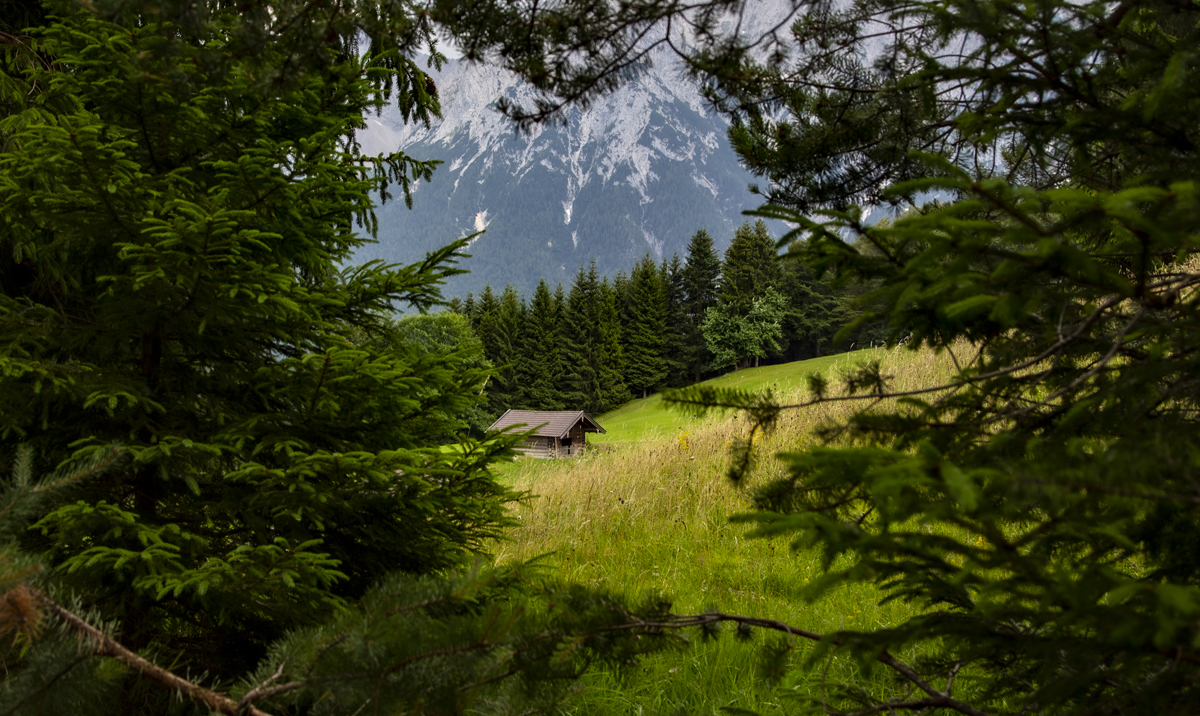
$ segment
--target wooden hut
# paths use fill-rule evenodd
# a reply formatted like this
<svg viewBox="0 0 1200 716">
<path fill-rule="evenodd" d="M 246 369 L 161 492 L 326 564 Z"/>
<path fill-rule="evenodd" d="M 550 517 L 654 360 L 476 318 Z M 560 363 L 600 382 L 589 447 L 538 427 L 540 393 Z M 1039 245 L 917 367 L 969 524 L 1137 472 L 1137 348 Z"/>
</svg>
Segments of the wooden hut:
<svg viewBox="0 0 1200 716">
<path fill-rule="evenodd" d="M 583 411 L 538 411 L 509 409 L 488 430 L 523 432 L 532 429 L 532 434 L 516 448 L 527 456 L 543 458 L 562 458 L 582 455 L 586 447 L 586 432 L 601 433 L 606 432 L 597 422 Z"/>
</svg>

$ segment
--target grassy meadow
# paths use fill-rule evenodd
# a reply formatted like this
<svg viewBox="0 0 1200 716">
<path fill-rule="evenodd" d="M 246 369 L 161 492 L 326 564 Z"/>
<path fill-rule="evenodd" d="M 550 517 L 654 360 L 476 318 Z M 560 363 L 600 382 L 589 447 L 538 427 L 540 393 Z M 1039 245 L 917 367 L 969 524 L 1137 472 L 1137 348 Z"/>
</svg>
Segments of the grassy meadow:
<svg viewBox="0 0 1200 716">
<path fill-rule="evenodd" d="M 700 420 L 683 408 L 665 403 L 660 393 L 647 398 L 635 400 L 597 418 L 608 434 L 589 435 L 588 442 L 603 445 L 640 444 L 660 438 L 672 437 L 677 432 L 694 430 L 702 424 L 728 423 L 728 416 Z M 739 370 L 705 382 L 706 386 L 753 391 L 772 390 L 781 395 L 799 394 L 807 375 L 817 372 L 833 377 L 840 371 L 861 361 L 886 358 L 891 353 L 885 349 L 869 349 L 798 362 Z"/>
<path fill-rule="evenodd" d="M 513 510 L 521 525 L 497 549 L 500 562 L 541 556 L 550 576 L 605 588 L 636 598 L 653 592 L 673 599 L 677 614 L 713 609 L 774 619 L 819 632 L 842 628 L 871 628 L 892 623 L 906 616 L 904 604 L 879 605 L 873 588 L 843 589 L 810 604 L 801 599 L 801 589 L 822 570 L 816 555 L 793 552 L 785 539 L 747 539 L 746 527 L 728 523 L 730 515 L 747 511 L 752 486 L 782 472 L 772 454 L 809 447 L 813 428 L 854 408 L 846 402 L 789 412 L 758 446 L 765 456 L 746 486 L 736 487 L 725 477 L 729 442 L 749 429 L 745 419 L 735 414 L 711 414 L 701 419 L 652 395 L 597 418 L 609 434 L 588 438 L 595 448 L 582 458 L 562 460 L 521 459 L 503 472 L 506 481 L 537 496 Z M 718 713 L 723 706 L 778 714 L 791 696 L 819 697 L 822 668 L 809 673 L 799 670 L 776 689 L 754 675 L 759 651 L 777 635 L 759 635 L 746 644 L 729 636 L 645 660 L 633 674 L 595 673 L 572 710 L 579 713 Z M 925 351 L 875 349 L 790 364 L 743 370 L 713 380 L 713 384 L 750 390 L 771 389 L 788 401 L 802 400 L 805 375 L 818 370 L 831 379 L 861 360 L 878 359 L 894 378 L 892 388 L 903 390 L 950 377 L 950 357 Z M 829 680 L 846 676 L 854 664 L 836 661 L 829 666 Z"/>
</svg>

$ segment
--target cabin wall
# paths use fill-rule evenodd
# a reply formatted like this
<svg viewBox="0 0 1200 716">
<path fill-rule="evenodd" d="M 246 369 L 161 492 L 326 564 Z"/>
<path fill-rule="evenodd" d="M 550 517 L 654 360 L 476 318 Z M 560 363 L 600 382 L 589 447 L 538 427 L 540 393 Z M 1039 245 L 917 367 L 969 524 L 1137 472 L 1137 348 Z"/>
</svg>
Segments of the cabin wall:
<svg viewBox="0 0 1200 716">
<path fill-rule="evenodd" d="M 540 437 L 533 437 L 524 441 L 520 444 L 516 446 L 516 450 L 529 457 L 546 458 L 555 457 L 554 442 L 554 438 Z"/>
<path fill-rule="evenodd" d="M 582 421 L 576 425 L 564 436 L 563 441 L 567 439 L 571 441 L 569 446 L 565 445 L 559 444 L 558 457 L 575 457 L 583 455 L 586 443 L 586 439 Z"/>
<path fill-rule="evenodd" d="M 586 443 L 586 435 L 582 421 L 572 428 L 564 438 L 569 437 L 572 443 L 569 447 L 562 444 L 562 440 L 549 437 L 532 437 L 524 441 L 515 448 L 527 457 L 546 458 L 575 457 L 583 454 Z"/>
</svg>

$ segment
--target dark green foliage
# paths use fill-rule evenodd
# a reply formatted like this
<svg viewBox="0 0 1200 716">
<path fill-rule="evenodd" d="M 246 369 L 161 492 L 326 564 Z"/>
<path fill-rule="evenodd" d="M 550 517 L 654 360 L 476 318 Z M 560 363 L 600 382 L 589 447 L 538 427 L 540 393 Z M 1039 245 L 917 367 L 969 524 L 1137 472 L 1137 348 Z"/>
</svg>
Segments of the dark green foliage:
<svg viewBox="0 0 1200 716">
<path fill-rule="evenodd" d="M 248 685 L 270 680 L 298 686 L 270 700 L 288 713 L 342 714 L 379 706 L 381 713 L 464 713 L 513 714 L 554 710 L 577 688 L 577 679 L 593 664 L 619 669 L 633 664 L 638 657 L 685 641 L 632 626 L 635 619 L 660 622 L 670 605 L 658 599 L 633 607 L 614 597 L 581 589 L 541 585 L 527 568 L 486 569 L 478 567 L 441 578 L 392 577 L 373 588 L 364 598 L 360 607 L 316 628 L 296 632 L 276 645 Z"/>
<path fill-rule="evenodd" d="M 563 333 L 564 363 L 570 389 L 566 397 L 569 407 L 597 414 L 616 407 L 628 399 L 628 390 L 621 375 L 622 361 L 616 292 L 606 280 L 600 281 L 594 262 L 587 271 L 581 266 L 574 280 L 563 311 Z"/>
<path fill-rule="evenodd" d="M 701 326 L 709 308 L 717 305 L 720 270 L 720 260 L 713 246 L 713 239 L 702 229 L 694 234 L 689 244 L 686 264 L 683 271 L 684 311 L 686 318 L 682 354 L 686 369 L 694 381 L 699 381 L 702 375 L 709 370 L 711 359 Z"/>
<path fill-rule="evenodd" d="M 719 370 L 732 366 L 736 369 L 748 367 L 752 361 L 756 364 L 771 351 L 781 351 L 782 322 L 785 316 L 785 300 L 774 288 L 768 287 L 760 296 L 754 299 L 748 312 L 741 314 L 733 306 L 722 301 L 713 307 L 709 308 L 701 328 L 709 350 L 713 357 L 710 366 L 713 370 Z"/>
<path fill-rule="evenodd" d="M 489 395 L 489 401 L 497 415 L 512 407 L 524 404 L 524 387 L 519 379 L 517 362 L 521 359 L 525 339 L 526 311 L 524 301 L 517 293 L 515 287 L 508 284 L 501 296 L 495 318 L 495 331 L 493 335 L 493 353 L 488 354 L 496 365 L 496 371 Z"/>
<path fill-rule="evenodd" d="M 618 291 L 608 283 L 607 279 L 601 279 L 598 293 L 600 298 L 597 343 L 599 349 L 597 353 L 597 373 L 599 381 L 599 402 L 596 407 L 597 412 L 605 412 L 615 408 L 631 399 L 627 382 L 625 378 L 626 362 L 622 347 L 622 336 L 624 331 L 620 319 Z M 589 269 L 594 271 L 594 266 Z"/>
<path fill-rule="evenodd" d="M 511 375 L 513 355 L 509 349 L 512 344 L 502 335 L 500 302 L 490 285 L 486 285 L 478 300 L 473 303 L 471 323 L 483 346 L 485 356 L 493 366 L 493 370 L 489 375 L 486 387 L 487 402 L 485 408 L 486 412 L 493 416 L 498 416 L 512 406 L 510 388 L 496 373 L 496 369 L 507 367 Z"/>
<path fill-rule="evenodd" d="M 618 306 L 623 307 L 628 303 L 630 288 L 630 277 L 622 270 L 618 270 L 613 280 L 611 285 L 618 303 Z"/>
<path fill-rule="evenodd" d="M 625 385 L 642 397 L 664 386 L 679 387 L 728 366 L 744 367 L 764 361 L 796 360 L 851 349 L 884 339 L 879 322 L 867 325 L 836 341 L 837 329 L 863 312 L 854 304 L 871 286 L 837 285 L 817 278 L 811 269 L 795 261 L 781 267 L 774 259 L 775 248 L 763 223 L 744 225 L 730 252 L 732 279 L 727 283 L 733 303 L 725 303 L 710 333 L 722 346 L 720 360 L 714 363 L 713 345 L 702 329 L 710 308 L 718 307 L 722 270 L 708 233 L 700 230 L 692 239 L 690 263 L 683 266 L 677 256 L 656 266 L 648 255 L 636 263 L 628 274 L 619 270 L 609 288 L 619 320 L 607 319 L 607 328 L 592 330 L 597 335 L 619 335 L 619 352 L 610 346 L 608 353 L 621 355 L 616 369 Z M 578 368 L 566 358 L 576 333 L 562 311 L 551 319 L 548 290 L 537 320 L 509 284 L 499 299 L 487 285 L 478 301 L 470 293 L 457 309 L 470 315 L 483 342 L 488 359 L 497 367 L 487 384 L 488 412 L 495 417 L 508 408 L 569 409 L 583 400 L 590 405 L 618 406 L 628 391 L 621 386 L 600 402 L 580 397 L 593 367 Z M 580 320 L 601 321 L 601 312 L 593 311 Z M 552 319 L 557 327 L 556 339 L 545 331 Z M 754 305 L 769 294 L 770 298 L 755 311 Z M 750 301 L 743 310 L 736 301 Z"/>
<path fill-rule="evenodd" d="M 42 589 L 53 589 L 53 584 L 47 584 L 45 570 L 36 558 L 20 550 L 17 540 L 33 519 L 63 494 L 99 479 L 104 473 L 120 466 L 123 457 L 114 446 L 95 451 L 84 460 L 72 462 L 47 475 L 37 476 L 35 451 L 29 445 L 19 445 L 12 452 L 12 467 L 0 482 L 0 604 L 0 653 L 6 670 L 4 683 L 0 686 L 0 709 L 7 713 L 68 713 L 85 715 L 104 712 L 103 707 L 119 696 L 114 679 L 99 679 L 100 665 L 80 657 L 76 637 L 50 618 L 38 598 Z"/>
<path fill-rule="evenodd" d="M 492 368 L 484 353 L 483 344 L 475 334 L 467 318 L 451 309 L 437 314 L 419 314 L 403 317 L 396 323 L 396 344 L 415 346 L 429 354 L 454 354 L 460 356 L 462 360 L 460 365 L 479 381 L 475 388 L 481 391 Z M 479 405 L 473 405 L 448 418 L 463 420 L 464 427 L 473 437 L 482 438 L 487 428 L 495 419 Z"/>
<path fill-rule="evenodd" d="M 1200 86 L 1182 79 L 1193 63 L 1200 6 L 1148 2 L 1125 5 L 1009 5 L 931 4 L 920 6 L 921 29 L 897 35 L 896 58 L 906 70 L 905 88 L 933 87 L 952 80 L 972 89 L 946 138 L 1005 156 L 1001 169 L 921 154 L 886 169 L 925 177 L 887 189 L 896 200 L 930 190 L 955 198 L 872 228 L 861 224 L 857 210 L 830 214 L 820 224 L 782 207 L 764 212 L 802 225 L 805 258 L 817 270 L 873 284 L 859 326 L 886 319 L 890 338 L 956 353 L 956 370 L 948 391 L 907 396 L 897 409 L 862 410 L 825 436 L 850 442 L 786 457 L 789 475 L 757 493 L 759 535 L 792 535 L 802 547 L 821 550 L 831 572 L 820 590 L 853 581 L 873 582 L 922 612 L 892 629 L 843 636 L 848 651 L 864 656 L 922 645 L 931 650 L 920 671 L 940 689 L 955 672 L 957 697 L 986 713 L 1192 713 L 1197 702 L 1200 520 L 1196 519 L 1198 330 L 1195 256 L 1200 220 Z M 846 391 L 887 396 L 889 383 L 876 364 L 848 375 Z M 788 160 L 773 131 L 756 139 L 781 172 Z M 924 117 L 900 116 L 882 131 L 931 132 Z M 930 55 L 949 42 L 975 50 L 945 66 Z M 870 704 L 880 694 L 827 693 L 825 703 Z M 820 186 L 801 182 L 782 188 L 815 197 Z M 889 12 L 890 4 L 856 5 L 853 12 Z M 840 131 L 831 124 L 807 128 L 811 138 Z M 866 28 L 850 21 L 839 31 L 850 37 Z M 819 19 L 801 31 L 830 31 Z M 847 230 L 861 237 L 853 246 L 840 238 Z M 804 89 L 804 103 L 821 93 Z M 1054 65 L 1052 76 L 1033 70 Z"/>
<path fill-rule="evenodd" d="M 465 299 L 461 301 L 460 307 L 457 312 L 461 313 L 471 324 L 474 329 L 478 317 L 477 312 L 477 305 L 473 294 L 468 293 Z"/>
<path fill-rule="evenodd" d="M 827 280 L 818 279 L 813 270 L 799 260 L 787 260 L 781 264 L 780 290 L 787 306 L 782 323 L 781 345 L 786 346 L 786 360 L 801 360 L 837 352 L 851 344 L 858 348 L 867 347 L 871 339 L 864 340 L 862 334 L 842 339 L 840 343 L 834 340 L 840 328 L 850 322 L 857 314 L 848 291 L 836 288 Z M 792 252 L 799 252 L 802 247 L 792 247 Z M 880 335 L 879 343 L 885 342 Z"/>
<path fill-rule="evenodd" d="M 466 309 L 475 331 L 485 348 L 485 352 L 489 354 L 496 350 L 497 315 L 499 310 L 499 302 L 489 283 L 477 299 L 467 296 Z"/>
<path fill-rule="evenodd" d="M 488 424 L 509 409 L 524 406 L 530 400 L 525 394 L 527 383 L 522 379 L 523 371 L 529 370 L 525 363 L 527 344 L 528 316 L 524 300 L 517 293 L 510 283 L 498 299 L 487 285 L 477 302 L 470 295 L 464 306 L 472 312 L 471 322 L 483 346 L 484 354 L 493 367 L 486 385 L 486 412 L 492 416 Z"/>
<path fill-rule="evenodd" d="M 344 265 L 374 223 L 371 198 L 430 174 L 434 165 L 402 156 L 362 157 L 352 139 L 366 112 L 391 98 L 409 119 L 425 118 L 439 106 L 422 70 L 407 58 L 429 36 L 428 18 L 400 4 L 277 3 L 197 4 L 51 2 L 18 42 L 1 45 L 0 103 L 0 454 L 27 443 L 42 466 L 89 458 L 120 441 L 128 457 L 123 463 L 43 504 L 23 546 L 43 556 L 59 588 L 77 590 L 83 605 L 117 626 L 131 647 L 167 654 L 179 666 L 227 679 L 252 667 L 275 637 L 346 607 L 386 571 L 426 572 L 456 566 L 498 533 L 508 493 L 488 471 L 494 450 L 440 451 L 478 401 L 479 379 L 464 355 L 406 343 L 389 317 L 396 307 L 432 307 L 464 244 L 454 243 L 412 266 Z M 151 710 L 167 697 L 125 688 L 112 709 Z"/>
<path fill-rule="evenodd" d="M 598 377 L 594 361 L 598 353 L 599 309 L 600 301 L 598 279 L 594 271 L 589 274 L 580 266 L 564 305 L 563 318 L 563 346 L 569 389 L 566 395 L 567 402 L 592 412 L 600 403 Z"/>
<path fill-rule="evenodd" d="M 523 388 L 522 408 L 542 410 L 564 410 L 569 408 L 565 401 L 563 393 L 566 381 L 560 325 L 561 294 L 557 302 L 544 281 L 540 281 L 526 315 L 521 357 L 518 367 L 518 380 Z"/>
<path fill-rule="evenodd" d="M 752 226 L 748 221 L 738 228 L 722 262 L 718 297 L 733 313 L 744 316 L 748 314 L 755 299 L 763 294 L 767 287 L 777 287 L 781 277 L 779 262 L 779 253 L 765 223 L 760 218 Z"/>
<path fill-rule="evenodd" d="M 634 267 L 628 282 L 623 303 L 621 329 L 625 383 L 643 398 L 666 379 L 669 367 L 664 354 L 666 349 L 668 308 L 666 290 L 658 268 L 647 254 Z"/>
<path fill-rule="evenodd" d="M 667 365 L 666 386 L 677 387 L 686 384 L 689 380 L 690 376 L 687 370 L 686 351 L 688 328 L 688 319 L 685 308 L 686 294 L 684 284 L 684 267 L 678 255 L 674 254 L 669 262 L 664 258 L 659 269 L 659 276 L 664 288 L 664 305 L 665 323 L 663 331 L 664 339 L 663 357 Z"/>
<path fill-rule="evenodd" d="M 15 538 L 44 502 L 120 467 L 121 453 L 113 447 L 37 480 L 33 473 L 33 450 L 20 445 L 12 475 L 0 482 L 0 637 L 4 638 L 5 681 L 0 686 L 0 707 L 10 714 L 122 714 L 121 702 L 155 703 L 152 713 L 297 714 L 351 714 L 375 706 L 417 714 L 526 713 L 554 710 L 577 689 L 577 679 L 594 663 L 623 670 L 643 655 L 687 643 L 651 625 L 668 621 L 669 602 L 654 596 L 635 606 L 605 593 L 544 583 L 536 577 L 536 567 L 514 565 L 499 569 L 476 565 L 435 577 L 391 574 L 374 585 L 352 606 L 331 612 L 322 624 L 294 630 L 272 646 L 262 663 L 225 694 L 205 686 L 206 679 L 172 673 L 161 664 L 136 654 L 98 628 L 95 611 L 81 611 L 79 604 L 53 598 L 38 561 L 16 549 Z M 164 700 L 166 682 L 173 686 L 179 698 Z"/>
</svg>

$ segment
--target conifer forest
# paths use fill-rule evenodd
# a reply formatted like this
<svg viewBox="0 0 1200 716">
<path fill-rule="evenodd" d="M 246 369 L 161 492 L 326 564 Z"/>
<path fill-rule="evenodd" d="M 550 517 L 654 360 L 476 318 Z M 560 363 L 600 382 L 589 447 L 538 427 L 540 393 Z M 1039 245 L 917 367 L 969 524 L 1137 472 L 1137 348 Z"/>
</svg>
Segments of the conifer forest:
<svg viewBox="0 0 1200 716">
<path fill-rule="evenodd" d="M 0 715 L 281 715 L 667 713 L 1022 716 L 1200 714 L 1200 2 L 1181 0 L 1 0 L 0 30 Z M 430 75 L 450 54 L 519 76 L 530 94 L 496 96 L 492 108 L 514 133 L 568 121 L 667 57 L 718 117 L 762 204 L 732 238 L 695 226 L 686 255 L 638 260 L 615 277 L 584 264 L 569 284 L 444 296 L 475 236 L 451 237 L 416 263 L 355 262 L 355 251 L 379 235 L 380 207 L 411 206 L 440 167 L 438 157 L 364 151 L 360 133 L 385 106 L 416 126 L 440 116 L 443 90 Z M 553 566 L 562 554 L 501 559 L 538 492 L 513 474 L 565 475 L 593 464 L 592 483 L 615 478 L 637 460 L 686 472 L 705 489 L 666 484 L 659 498 L 690 507 L 733 490 L 722 528 L 814 572 L 800 581 L 783 567 L 763 576 L 773 597 L 801 606 L 790 621 L 720 602 L 730 591 L 685 594 L 682 576 L 644 594 Z M 688 433 L 569 460 L 516 459 L 522 435 L 485 431 L 506 407 L 608 412 L 651 395 L 694 424 L 732 414 L 712 440 L 719 462 L 692 461 Z M 692 649 L 727 643 L 755 648 L 729 667 L 773 694 L 752 708 L 727 697 Z M 796 392 L 748 390 L 721 379 L 845 352 L 836 370 L 804 370 Z M 649 665 L 688 664 L 701 697 L 686 707 L 634 689 Z M 625 499 L 607 493 L 555 527 L 567 534 L 601 522 L 616 540 Z M 916 376 L 891 374 L 879 345 L 945 366 Z M 598 674 L 614 674 L 623 701 L 586 701 Z M 886 620 L 846 621 L 865 601 L 890 608 Z M 839 618 L 809 624 L 821 604 Z"/>
<path fill-rule="evenodd" d="M 583 410 L 596 415 L 653 392 L 690 385 L 718 373 L 762 363 L 800 360 L 885 341 L 881 325 L 871 325 L 838 337 L 838 330 L 861 312 L 854 307 L 862 287 L 836 287 L 819 279 L 800 262 L 780 262 L 776 242 L 761 219 L 739 227 L 723 257 L 718 256 L 708 232 L 702 228 L 692 236 L 685 259 L 675 256 L 656 264 L 649 254 L 611 280 L 597 276 L 595 264 L 579 269 L 568 291 L 559 285 L 552 291 L 543 280 L 529 301 L 508 284 L 499 295 L 488 285 L 480 295 L 450 300 L 448 310 L 466 319 L 472 332 L 462 331 L 460 347 L 476 346 L 493 370 L 481 419 L 494 418 L 510 408 L 541 410 Z M 401 318 L 414 325 L 455 321 L 453 316 Z"/>
</svg>

